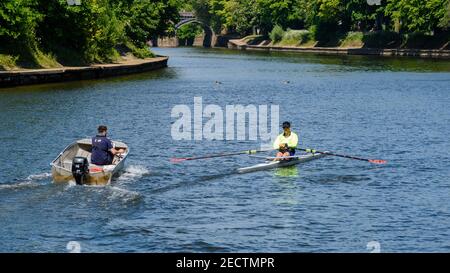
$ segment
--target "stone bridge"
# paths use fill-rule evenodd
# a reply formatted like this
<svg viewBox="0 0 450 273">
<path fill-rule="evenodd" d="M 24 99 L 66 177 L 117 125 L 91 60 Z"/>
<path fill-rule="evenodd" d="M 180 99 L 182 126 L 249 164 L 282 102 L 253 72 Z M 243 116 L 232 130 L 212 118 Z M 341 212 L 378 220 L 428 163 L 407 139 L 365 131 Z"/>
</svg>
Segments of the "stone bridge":
<svg viewBox="0 0 450 273">
<path fill-rule="evenodd" d="M 208 24 L 203 21 L 198 19 L 193 12 L 180 12 L 180 21 L 175 24 L 175 33 L 176 33 L 178 29 L 184 25 L 190 24 L 195 23 L 193 24 L 198 24 L 202 27 L 204 32 L 202 45 L 205 47 L 210 47 L 215 45 L 217 37 L 212 28 Z M 179 46 L 179 41 L 175 34 L 176 37 L 168 37 L 158 38 L 157 46 Z"/>
</svg>

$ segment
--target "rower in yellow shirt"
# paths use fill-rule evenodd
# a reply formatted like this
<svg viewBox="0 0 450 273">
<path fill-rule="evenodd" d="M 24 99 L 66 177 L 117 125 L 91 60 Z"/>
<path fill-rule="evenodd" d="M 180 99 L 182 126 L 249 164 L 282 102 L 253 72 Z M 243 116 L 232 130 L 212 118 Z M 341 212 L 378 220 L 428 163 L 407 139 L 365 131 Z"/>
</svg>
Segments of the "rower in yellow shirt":
<svg viewBox="0 0 450 273">
<path fill-rule="evenodd" d="M 294 156 L 295 154 L 295 150 L 298 144 L 298 138 L 297 134 L 291 131 L 291 126 L 290 122 L 285 121 L 287 122 L 283 122 L 282 127 L 284 132 L 278 136 L 274 142 L 273 147 L 274 149 L 278 150 L 276 157 L 283 157 Z"/>
</svg>

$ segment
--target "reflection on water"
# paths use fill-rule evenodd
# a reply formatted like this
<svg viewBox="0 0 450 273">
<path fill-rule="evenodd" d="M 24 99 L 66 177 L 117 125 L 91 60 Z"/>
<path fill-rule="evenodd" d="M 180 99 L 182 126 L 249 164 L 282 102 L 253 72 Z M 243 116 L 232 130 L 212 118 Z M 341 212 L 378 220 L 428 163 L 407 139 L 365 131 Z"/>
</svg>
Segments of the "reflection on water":
<svg viewBox="0 0 450 273">
<path fill-rule="evenodd" d="M 299 204 L 301 202 L 300 198 L 302 192 L 300 187 L 298 185 L 297 180 L 291 178 L 298 177 L 298 170 L 296 166 L 290 166 L 288 167 L 279 169 L 275 171 L 275 176 L 280 176 L 279 179 L 274 180 L 274 187 L 278 189 L 276 190 L 278 199 L 276 198 L 275 204 L 282 205 L 286 205 L 291 206 Z M 282 173 L 282 175 L 279 174 Z"/>
<path fill-rule="evenodd" d="M 297 166 L 293 165 L 295 166 L 290 166 L 283 168 L 277 168 L 274 173 L 275 176 L 284 177 L 298 177 L 299 175 L 299 171 L 298 166 Z"/>
<path fill-rule="evenodd" d="M 239 51 L 219 48 L 215 49 L 205 49 L 199 48 L 185 57 L 190 58 L 206 57 L 213 59 L 245 59 L 253 61 L 257 60 L 263 62 L 268 60 L 273 61 L 279 61 L 290 63 L 313 64 L 319 64 L 323 66 L 319 67 L 310 66 L 314 69 L 318 67 L 318 71 L 326 72 L 339 71 L 391 71 L 430 72 L 450 72 L 450 61 L 446 59 L 420 58 L 410 57 L 384 57 L 374 56 L 352 55 L 331 55 L 304 53 L 276 52 L 252 51 Z M 266 69 L 271 70 L 270 66 Z M 326 65 L 325 70 L 323 65 Z"/>
</svg>

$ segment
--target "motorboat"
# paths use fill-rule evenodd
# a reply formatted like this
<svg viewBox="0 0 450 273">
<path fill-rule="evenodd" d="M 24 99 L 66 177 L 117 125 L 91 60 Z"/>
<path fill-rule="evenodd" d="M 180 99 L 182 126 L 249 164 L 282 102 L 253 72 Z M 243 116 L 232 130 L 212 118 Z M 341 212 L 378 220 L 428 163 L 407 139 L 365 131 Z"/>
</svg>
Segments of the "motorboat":
<svg viewBox="0 0 450 273">
<path fill-rule="evenodd" d="M 68 146 L 59 154 L 57 158 L 50 163 L 52 170 L 52 176 L 55 183 L 74 181 L 80 185 L 84 184 L 89 185 L 106 185 L 110 184 L 113 177 L 120 174 L 120 172 L 124 167 L 125 161 L 129 153 L 129 149 L 127 145 L 120 141 L 112 141 L 114 149 L 123 149 L 123 152 L 114 156 L 112 164 L 108 165 L 96 165 L 91 162 L 92 140 L 87 138 L 85 139 L 78 140 Z"/>
</svg>

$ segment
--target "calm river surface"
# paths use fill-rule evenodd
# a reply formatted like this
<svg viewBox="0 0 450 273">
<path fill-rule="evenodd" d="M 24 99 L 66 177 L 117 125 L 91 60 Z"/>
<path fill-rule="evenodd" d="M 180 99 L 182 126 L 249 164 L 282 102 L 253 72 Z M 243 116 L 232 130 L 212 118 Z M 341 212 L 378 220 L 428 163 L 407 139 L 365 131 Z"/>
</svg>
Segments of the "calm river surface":
<svg viewBox="0 0 450 273">
<path fill-rule="evenodd" d="M 367 252 L 367 243 L 379 241 L 382 252 L 450 252 L 450 62 L 401 58 L 346 57 L 258 53 L 192 48 L 156 49 L 157 53 L 170 56 L 169 67 L 159 71 L 111 79 L 34 86 L 0 90 L 0 252 L 66 252 L 68 241 L 78 241 L 83 252 Z M 178 104 L 193 106 L 194 97 L 202 97 L 204 104 L 280 105 L 280 121 L 290 120 L 299 135 L 302 146 L 388 160 L 389 164 L 382 166 L 346 159 L 330 157 L 285 169 L 236 174 L 234 169 L 261 162 L 245 156 L 170 164 L 169 157 L 238 151 L 259 147 L 260 142 L 251 140 L 175 141 L 171 139 L 171 109 Z M 49 164 L 63 148 L 75 139 L 93 135 L 98 124 L 108 124 L 111 138 L 125 141 L 131 148 L 125 172 L 108 187 L 95 187 L 52 184 Z"/>
</svg>

